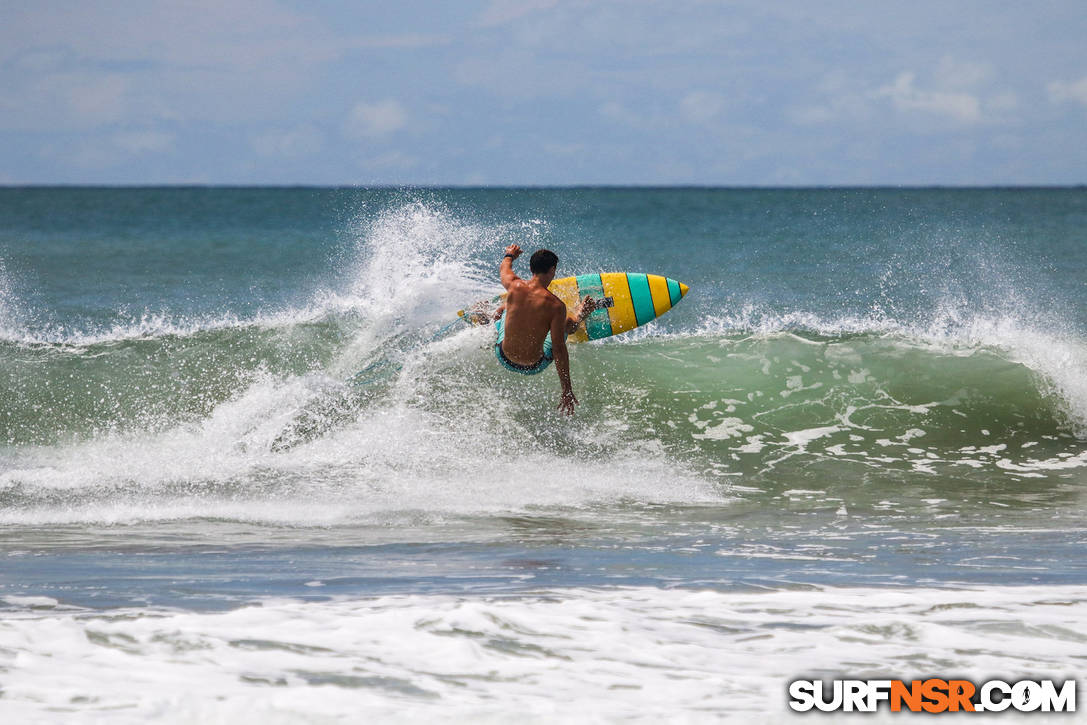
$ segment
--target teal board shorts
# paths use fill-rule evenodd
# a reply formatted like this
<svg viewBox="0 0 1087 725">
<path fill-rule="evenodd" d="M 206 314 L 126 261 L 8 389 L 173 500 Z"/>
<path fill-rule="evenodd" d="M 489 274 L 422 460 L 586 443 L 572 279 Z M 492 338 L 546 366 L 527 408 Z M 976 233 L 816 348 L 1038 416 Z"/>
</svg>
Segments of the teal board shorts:
<svg viewBox="0 0 1087 725">
<path fill-rule="evenodd" d="M 497 359 L 506 369 L 525 375 L 535 375 L 545 370 L 553 361 L 551 332 L 548 332 L 543 344 L 543 355 L 539 361 L 533 365 L 527 366 L 511 362 L 504 354 L 501 347 L 505 334 L 504 322 L 505 318 L 504 314 L 494 323 L 497 334 L 497 338 L 494 347 Z"/>
</svg>

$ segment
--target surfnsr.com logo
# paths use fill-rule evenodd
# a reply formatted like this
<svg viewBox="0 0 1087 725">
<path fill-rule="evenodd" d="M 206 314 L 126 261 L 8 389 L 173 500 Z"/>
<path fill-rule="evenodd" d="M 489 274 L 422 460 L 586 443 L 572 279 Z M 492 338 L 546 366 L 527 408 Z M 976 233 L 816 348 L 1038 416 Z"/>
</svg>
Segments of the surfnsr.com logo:
<svg viewBox="0 0 1087 725">
<path fill-rule="evenodd" d="M 791 682 L 788 689 L 790 709 L 800 712 L 811 711 L 876 712 L 884 702 L 892 712 L 904 711 L 933 713 L 954 712 L 999 712 L 1011 709 L 1020 712 L 1074 712 L 1076 708 L 1076 680 L 1067 680 L 1061 683 L 1051 680 L 1024 680 L 1013 682 L 990 680 L 979 685 L 967 680 L 929 678 L 925 680 L 835 680 L 828 682 L 817 680 L 798 680 Z"/>
</svg>

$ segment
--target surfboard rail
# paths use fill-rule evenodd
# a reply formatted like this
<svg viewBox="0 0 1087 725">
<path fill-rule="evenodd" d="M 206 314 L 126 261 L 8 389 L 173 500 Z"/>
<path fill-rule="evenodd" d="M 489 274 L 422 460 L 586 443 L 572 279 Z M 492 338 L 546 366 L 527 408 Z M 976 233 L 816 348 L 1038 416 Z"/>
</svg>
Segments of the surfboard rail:
<svg viewBox="0 0 1087 725">
<path fill-rule="evenodd" d="M 688 286 L 671 278 L 653 274 L 618 272 L 602 272 L 554 279 L 548 289 L 561 299 L 572 311 L 586 295 L 598 300 L 608 298 L 610 305 L 594 310 L 568 339 L 572 343 L 601 339 L 623 333 L 645 324 L 659 317 L 676 305 L 688 293 Z M 492 299 L 478 302 L 466 309 L 458 311 L 458 317 L 473 325 L 489 324 L 491 314 L 505 297 L 504 293 Z"/>
</svg>

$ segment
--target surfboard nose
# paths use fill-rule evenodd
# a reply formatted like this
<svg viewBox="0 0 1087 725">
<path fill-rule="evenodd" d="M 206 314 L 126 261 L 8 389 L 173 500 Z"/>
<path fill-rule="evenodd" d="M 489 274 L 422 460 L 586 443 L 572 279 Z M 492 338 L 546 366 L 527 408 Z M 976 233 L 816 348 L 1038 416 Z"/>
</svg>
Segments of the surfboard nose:
<svg viewBox="0 0 1087 725">
<path fill-rule="evenodd" d="M 687 294 L 689 287 L 683 283 L 679 283 L 680 293 L 681 298 Z"/>
</svg>

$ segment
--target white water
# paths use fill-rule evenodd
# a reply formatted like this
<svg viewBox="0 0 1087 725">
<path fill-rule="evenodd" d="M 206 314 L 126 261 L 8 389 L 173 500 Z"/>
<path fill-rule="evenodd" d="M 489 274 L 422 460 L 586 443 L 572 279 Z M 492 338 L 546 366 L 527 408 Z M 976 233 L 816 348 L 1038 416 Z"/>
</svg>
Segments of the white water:
<svg viewBox="0 0 1087 725">
<path fill-rule="evenodd" d="M 751 593 L 655 589 L 567 590 L 524 597 L 399 596 L 311 603 L 272 600 L 222 614 L 122 609 L 105 614 L 66 610 L 47 598 L 8 598 L 9 609 L 0 621 L 0 666 L 4 671 L 1 710 L 11 722 L 188 723 L 414 721 L 507 721 L 514 712 L 521 721 L 701 721 L 726 717 L 739 722 L 787 718 L 786 683 L 796 678 L 957 676 L 970 679 L 1069 678 L 1080 674 L 1086 649 L 1087 589 L 1080 587 L 993 587 L 984 589 L 813 589 Z"/>
<path fill-rule="evenodd" d="M 648 435 L 624 437 L 625 445 L 604 456 L 577 455 L 579 438 L 605 438 L 626 432 L 625 420 L 605 418 L 591 428 L 559 419 L 548 402 L 555 395 L 554 379 L 506 380 L 496 371 L 483 398 L 476 375 L 488 365 L 489 330 L 464 329 L 449 337 L 399 349 L 391 343 L 424 323 L 444 321 L 456 303 L 486 293 L 490 271 L 475 268 L 468 253 L 501 232 L 464 225 L 419 204 L 387 213 L 361 229 L 348 288 L 317 293 L 311 307 L 244 322 L 223 318 L 213 324 L 291 325 L 348 309 L 359 315 L 351 339 L 328 370 L 300 376 L 255 375 L 252 383 L 203 419 L 157 432 L 101 433 L 92 439 L 13 451 L 0 472 L 0 492 L 30 489 L 53 501 L 0 511 L 0 522 L 8 524 L 121 523 L 202 517 L 212 509 L 217 516 L 238 521 L 324 525 L 376 521 L 418 510 L 432 516 L 598 506 L 630 500 L 644 503 L 727 504 L 730 496 L 718 477 L 687 469 Z M 1087 390 L 1078 371 L 1087 355 L 1074 341 L 1061 341 L 1007 324 L 931 325 L 922 330 L 868 320 L 821 321 L 811 316 L 766 316 L 747 308 L 736 316 L 720 315 L 703 324 L 698 335 L 734 334 L 741 329 L 766 338 L 780 337 L 794 326 L 829 335 L 883 331 L 894 348 L 940 348 L 940 354 L 972 355 L 993 346 L 1032 359 L 1027 365 L 1060 394 L 1074 419 L 1087 413 Z M 342 380 L 389 349 L 400 369 L 378 403 L 352 410 L 350 420 L 280 451 L 273 444 L 315 403 L 346 398 L 353 390 Z M 751 424 L 724 408 L 687 414 L 698 428 L 694 440 L 726 441 L 735 435 L 735 454 L 762 456 L 767 470 L 783 459 L 808 453 L 814 440 L 849 425 L 849 411 L 834 425 L 780 432 L 779 454 L 762 453 L 775 445 L 763 435 L 751 435 Z M 1084 466 L 1082 448 L 1060 459 L 965 448 L 949 455 L 918 449 L 914 471 L 931 474 L 934 463 L 981 466 L 1020 477 Z M 910 440 L 899 436 L 859 453 L 835 444 L 825 453 L 878 464 L 905 460 L 902 450 Z M 125 335 L 182 334 L 182 328 L 150 326 L 123 330 Z M 527 408 L 537 413 L 533 431 L 519 433 Z M 556 456 L 538 437 L 549 439 L 568 451 Z M 928 408 L 902 405 L 902 410 L 922 416 Z M 437 390 L 446 403 L 438 409 L 429 404 Z M 805 389 L 800 375 L 784 394 Z M 392 284 L 401 268 L 408 283 Z M 564 472 L 557 478 L 549 472 L 554 465 Z"/>
<path fill-rule="evenodd" d="M 1021 314 L 965 314 L 951 305 L 941 305 L 926 319 L 910 323 L 892 319 L 878 312 L 864 316 L 846 315 L 830 318 L 805 312 L 781 314 L 749 305 L 733 313 L 716 314 L 706 318 L 692 332 L 679 335 L 732 335 L 743 334 L 766 338 L 801 331 L 828 337 L 862 334 L 885 336 L 905 348 L 914 347 L 946 355 L 969 356 L 982 351 L 996 351 L 1012 362 L 1023 364 L 1035 374 L 1040 388 L 1060 400 L 1064 410 L 1080 437 L 1087 437 L 1087 342 L 1073 332 L 1048 324 L 1037 315 L 1024 320 Z"/>
<path fill-rule="evenodd" d="M 517 389 L 484 387 L 471 375 L 487 362 L 490 330 L 463 328 L 450 337 L 397 347 L 397 341 L 429 324 L 448 321 L 460 302 L 484 295 L 494 284 L 492 269 L 477 269 L 470 251 L 500 241 L 509 230 L 469 226 L 418 203 L 388 211 L 360 228 L 355 256 L 344 263 L 352 270 L 346 289 L 318 291 L 310 306 L 243 321 L 229 317 L 190 323 L 149 317 L 132 326 L 92 334 L 60 336 L 66 346 L 147 336 L 191 334 L 200 330 L 245 325 L 288 326 L 350 311 L 352 338 L 326 371 L 286 377 L 257 372 L 252 383 L 203 419 L 158 432 L 103 432 L 88 440 L 12 450 L 0 471 L 0 491 L 31 490 L 52 502 L 0 510 L 0 523 L 29 525 L 88 522 L 112 524 L 214 515 L 244 521 L 325 525 L 376 520 L 405 511 L 424 511 L 431 515 L 523 510 L 533 507 L 577 507 L 631 499 L 651 503 L 724 501 L 713 485 L 652 451 L 588 460 L 566 460 L 530 443 L 531 435 L 503 443 L 503 429 L 517 427 L 515 417 L 528 400 L 549 414 L 536 433 L 573 443 L 582 432 L 565 424 L 549 402 L 558 395 L 555 379 L 520 381 Z M 285 450 L 275 450 L 275 442 L 310 409 L 328 401 L 345 401 L 358 391 L 342 381 L 384 354 L 399 368 L 380 399 L 319 435 L 300 438 Z M 435 411 L 428 402 L 436 385 L 461 402 Z M 556 465 L 565 472 L 557 480 L 550 472 Z M 504 455 L 494 447 L 509 446 Z"/>
<path fill-rule="evenodd" d="M 1072 494 L 1087 454 L 1072 441 L 1058 454 L 1032 437 L 1014 454 L 987 439 L 941 461 L 1008 470 L 1019 489 L 992 475 L 977 487 L 954 485 L 934 470 L 922 423 L 909 417 L 859 454 L 834 441 L 849 435 L 829 399 L 830 420 L 756 431 L 738 393 L 674 407 L 676 420 L 704 423 L 691 441 L 669 451 L 659 430 L 603 409 L 591 421 L 562 421 L 551 411 L 555 378 L 510 381 L 492 366 L 487 330 L 464 330 L 445 340 L 421 343 L 411 335 L 448 319 L 450 310 L 495 290 L 494 269 L 469 261 L 533 230 L 465 223 L 431 205 L 405 204 L 359 225 L 358 247 L 341 265 L 346 284 L 314 291 L 299 304 L 242 318 L 226 313 L 192 319 L 149 313 L 101 329 L 23 328 L 9 285 L 0 284 L 0 333 L 15 342 L 77 347 L 249 326 L 276 330 L 330 319 L 347 331 L 348 341 L 328 368 L 296 376 L 257 371 L 209 415 L 155 431 L 119 431 L 3 454 L 0 496 L 34 494 L 38 503 L 4 508 L 10 570 L 25 572 L 28 583 L 11 580 L 0 626 L 0 720 L 16 722 L 354 722 L 365 716 L 378 720 L 588 720 L 699 721 L 731 715 L 739 722 L 785 716 L 784 684 L 793 677 L 954 675 L 974 678 L 1073 677 L 1082 668 L 1087 595 L 1082 587 L 940 589 L 938 582 L 1083 581 L 1075 552 L 1082 499 Z M 806 314 L 758 315 L 748 310 L 691 328 L 727 355 L 737 333 L 775 338 L 806 330 L 833 336 L 886 335 L 892 352 L 922 348 L 960 357 L 995 351 L 1032 369 L 1074 415 L 1083 415 L 1084 348 L 1077 338 L 1020 315 L 961 316 L 940 312 L 924 323 L 893 322 L 880 312 L 833 320 Z M 345 378 L 386 353 L 401 367 L 381 394 L 327 431 L 276 451 L 273 442 L 311 405 L 346 394 Z M 263 599 L 268 593 L 410 591 L 416 574 L 427 590 L 460 591 L 459 582 L 477 577 L 504 591 L 510 580 L 550 582 L 538 595 L 497 598 L 420 595 L 311 602 Z M 911 583 L 904 587 L 757 592 L 609 588 L 648 581 L 719 587 L 788 582 Z M 777 472 L 746 480 L 738 461 L 744 450 L 815 471 L 810 480 L 781 482 Z M 72 609 L 42 594 L 67 602 L 162 601 L 195 607 L 260 602 L 225 614 L 147 608 Z M 454 529 L 443 546 L 427 550 L 432 520 L 493 513 L 478 538 Z M 317 537 L 330 548 L 327 581 L 315 580 L 302 556 Z M 393 565 L 372 529 L 385 526 L 413 551 Z M 829 469 L 825 455 L 852 455 L 877 475 L 843 481 L 846 465 Z M 906 487 L 878 478 L 905 449 L 915 467 Z M 713 473 L 695 467 L 700 444 L 730 446 Z M 793 370 L 786 407 L 823 401 L 800 395 L 810 381 Z M 254 565 L 249 545 L 277 549 L 283 567 Z M 539 556 L 540 579 L 509 560 Z M 635 401 L 651 395 L 636 379 L 624 390 Z M 937 400 L 898 409 L 920 419 Z M 509 512 L 536 518 L 531 527 L 504 520 Z M 758 505 L 733 498 L 746 482 Z M 618 440 L 585 454 L 580 442 Z M 147 545 L 161 527 L 169 546 Z M 365 555 L 336 551 L 361 542 Z M 1051 473 L 1040 486 L 1022 477 Z M 630 341 L 658 334 L 644 327 Z"/>
<path fill-rule="evenodd" d="M 0 258 L 0 339 L 17 344 L 80 347 L 131 340 L 189 336 L 206 331 L 252 327 L 271 329 L 311 323 L 342 315 L 359 316 L 386 338 L 402 330 L 406 323 L 419 327 L 436 322 L 448 322 L 460 305 L 498 290 L 496 266 L 480 266 L 477 253 L 482 250 L 498 250 L 502 244 L 539 236 L 542 223 L 485 226 L 464 221 L 438 206 L 416 202 L 393 207 L 372 218 L 358 220 L 354 232 L 354 245 L 345 258 L 332 261 L 347 279 L 341 286 L 315 289 L 301 306 L 269 309 L 244 317 L 229 311 L 192 316 L 182 316 L 147 310 L 135 315 L 119 309 L 110 325 L 81 328 L 54 323 L 25 326 L 17 313 L 17 300 Z M 374 342 L 367 337 L 359 342 Z"/>
</svg>

